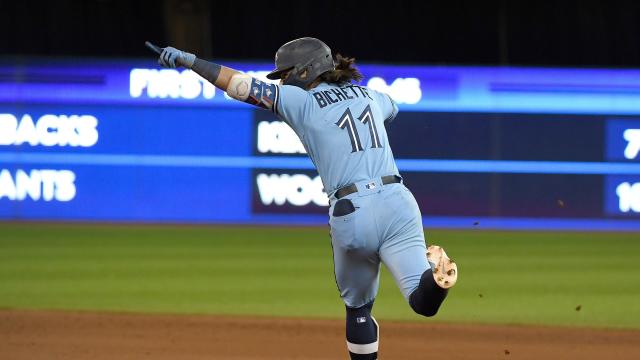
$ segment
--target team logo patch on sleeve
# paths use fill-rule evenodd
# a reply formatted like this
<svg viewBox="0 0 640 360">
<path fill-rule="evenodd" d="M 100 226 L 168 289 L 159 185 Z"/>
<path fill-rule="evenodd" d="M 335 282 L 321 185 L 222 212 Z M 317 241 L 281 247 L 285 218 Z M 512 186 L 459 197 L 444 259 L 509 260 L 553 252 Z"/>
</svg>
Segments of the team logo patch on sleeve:
<svg viewBox="0 0 640 360">
<path fill-rule="evenodd" d="M 276 111 L 274 106 L 277 100 L 278 92 L 278 86 L 274 84 L 268 83 L 263 82 L 257 79 L 252 79 L 251 90 L 250 96 L 247 98 L 246 102 L 250 104 L 270 110 L 274 112 Z"/>
</svg>

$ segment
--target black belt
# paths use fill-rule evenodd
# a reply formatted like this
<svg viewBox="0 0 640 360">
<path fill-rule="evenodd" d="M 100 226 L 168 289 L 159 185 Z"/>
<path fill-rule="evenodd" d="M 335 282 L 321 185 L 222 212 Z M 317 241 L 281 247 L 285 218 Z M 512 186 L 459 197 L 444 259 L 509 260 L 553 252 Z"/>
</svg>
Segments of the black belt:
<svg viewBox="0 0 640 360">
<path fill-rule="evenodd" d="M 358 191 L 356 184 L 351 184 L 343 187 L 337 190 L 335 194 L 335 199 L 339 199 Z M 400 183 L 402 179 L 399 175 L 395 175 L 382 176 L 382 184 L 385 185 L 395 183 Z"/>
</svg>

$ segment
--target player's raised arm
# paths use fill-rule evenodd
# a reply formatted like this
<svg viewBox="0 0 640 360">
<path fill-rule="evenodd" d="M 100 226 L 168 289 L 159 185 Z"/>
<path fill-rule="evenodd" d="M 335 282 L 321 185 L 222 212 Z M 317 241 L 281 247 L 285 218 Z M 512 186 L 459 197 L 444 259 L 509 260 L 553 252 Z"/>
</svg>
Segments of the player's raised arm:
<svg viewBox="0 0 640 360">
<path fill-rule="evenodd" d="M 266 83 L 231 68 L 197 58 L 196 55 L 176 49 L 172 47 L 166 47 L 162 51 L 158 60 L 159 64 L 165 67 L 174 68 L 181 66 L 188 68 L 192 70 L 220 89 L 224 91 L 233 98 L 272 111 L 277 100 L 279 90 L 276 84 Z"/>
</svg>

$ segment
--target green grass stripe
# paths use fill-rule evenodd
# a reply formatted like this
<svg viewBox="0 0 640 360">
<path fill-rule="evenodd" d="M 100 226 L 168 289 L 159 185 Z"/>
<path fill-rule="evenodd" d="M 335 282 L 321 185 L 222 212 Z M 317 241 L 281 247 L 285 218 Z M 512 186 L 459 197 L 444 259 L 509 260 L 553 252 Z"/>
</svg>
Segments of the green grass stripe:
<svg viewBox="0 0 640 360">
<path fill-rule="evenodd" d="M 151 312 L 228 314 L 341 318 L 344 311 L 335 286 L 330 241 L 326 228 L 167 226 L 49 224 L 24 224 L 0 223 L 0 307 Z M 478 322 L 640 328 L 640 235 L 631 233 L 573 233 L 461 231 L 432 231 L 427 234 L 428 241 L 442 245 L 460 266 L 460 279 L 434 321 Z M 424 321 L 412 313 L 387 271 L 383 270 L 380 292 L 374 309 L 377 319 Z"/>
</svg>

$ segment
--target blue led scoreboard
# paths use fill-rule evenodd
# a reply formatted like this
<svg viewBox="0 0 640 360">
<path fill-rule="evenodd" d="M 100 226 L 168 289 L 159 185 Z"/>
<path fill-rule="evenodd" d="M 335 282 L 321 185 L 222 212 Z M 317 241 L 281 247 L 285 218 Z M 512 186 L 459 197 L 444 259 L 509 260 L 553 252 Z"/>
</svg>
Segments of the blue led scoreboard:
<svg viewBox="0 0 640 360">
<path fill-rule="evenodd" d="M 327 199 L 320 180 L 294 133 L 270 113 L 235 101 L 189 70 L 157 69 L 152 61 L 130 60 L 29 60 L 21 62 L 0 61 L 0 220 L 26 220 L 288 224 L 327 224 Z M 399 105 L 401 112 L 387 129 L 398 167 L 419 202 L 426 227 L 465 228 L 607 230 L 640 231 L 640 70 L 405 66 L 363 64 L 364 85 L 389 94 Z M 266 63 L 232 63 L 228 65 L 262 79 L 273 65 Z"/>
</svg>

